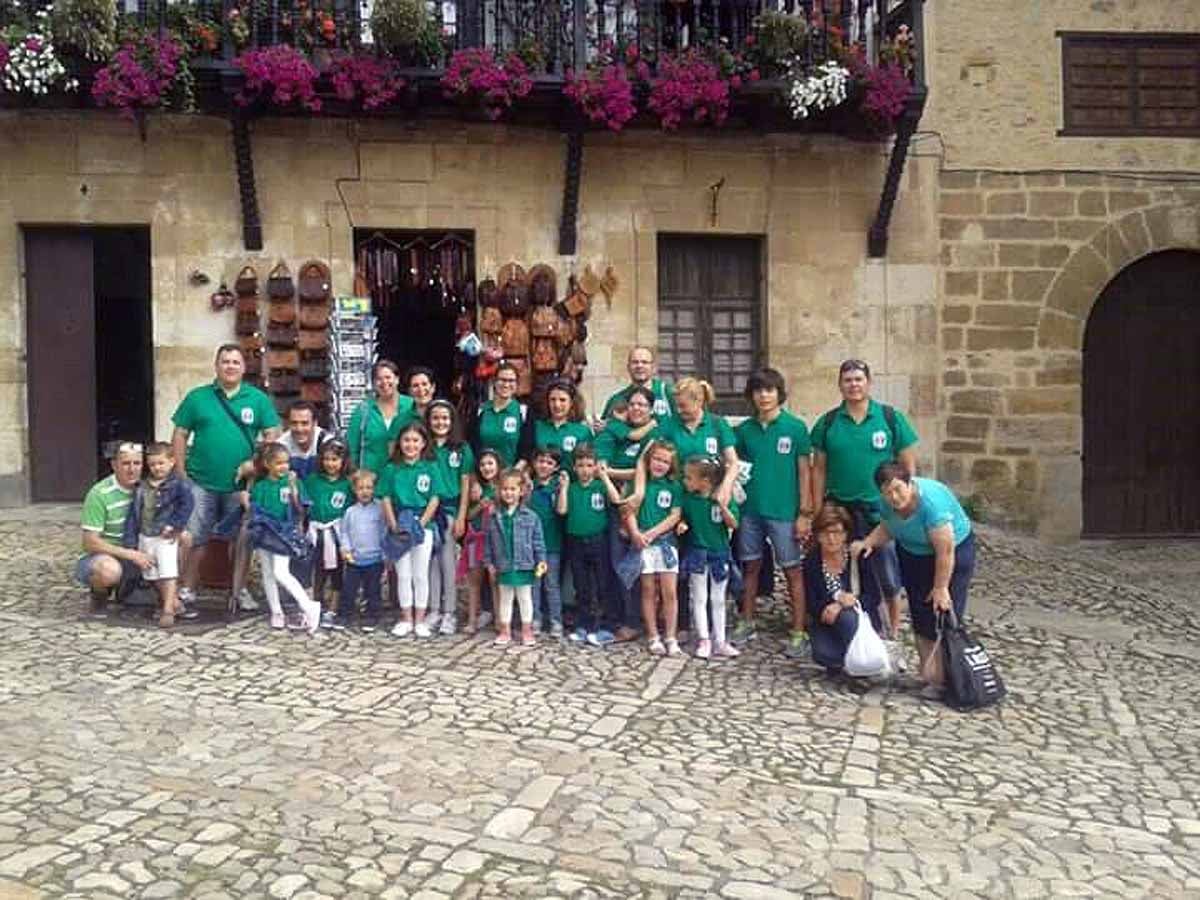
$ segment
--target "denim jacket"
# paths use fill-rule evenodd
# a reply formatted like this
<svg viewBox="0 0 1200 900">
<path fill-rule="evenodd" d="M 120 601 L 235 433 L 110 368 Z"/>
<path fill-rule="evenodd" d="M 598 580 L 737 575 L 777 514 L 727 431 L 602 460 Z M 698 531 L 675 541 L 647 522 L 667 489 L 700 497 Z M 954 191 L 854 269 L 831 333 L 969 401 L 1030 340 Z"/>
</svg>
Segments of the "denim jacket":
<svg viewBox="0 0 1200 900">
<path fill-rule="evenodd" d="M 151 488 L 146 480 L 139 481 L 135 489 L 123 533 L 123 544 L 128 547 L 137 547 L 142 524 L 141 519 L 144 500 L 147 490 L 154 490 L 156 494 L 154 524 L 159 530 L 169 526 L 177 533 L 185 530 L 194 507 L 194 496 L 189 481 L 172 471 L 159 487 Z"/>
<path fill-rule="evenodd" d="M 546 562 L 546 553 L 541 521 L 535 513 L 524 506 L 519 506 L 513 515 L 513 558 L 509 560 L 501 520 L 505 513 L 498 508 L 488 519 L 485 534 L 485 564 L 496 568 L 497 573 L 533 571 L 539 563 Z"/>
</svg>

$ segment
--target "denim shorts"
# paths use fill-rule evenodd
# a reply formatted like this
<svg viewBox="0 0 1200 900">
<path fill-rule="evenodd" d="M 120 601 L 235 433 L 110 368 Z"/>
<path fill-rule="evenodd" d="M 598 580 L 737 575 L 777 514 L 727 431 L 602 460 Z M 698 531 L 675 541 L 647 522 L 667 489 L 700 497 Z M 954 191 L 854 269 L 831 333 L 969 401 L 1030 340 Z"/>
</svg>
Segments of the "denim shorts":
<svg viewBox="0 0 1200 900">
<path fill-rule="evenodd" d="M 195 504 L 186 529 L 192 537 L 192 547 L 199 547 L 206 544 L 215 525 L 225 517 L 238 503 L 238 492 L 222 493 L 208 490 L 193 482 L 192 487 Z"/>
<path fill-rule="evenodd" d="M 75 577 L 78 583 L 85 587 L 91 588 L 90 580 L 92 568 L 96 560 L 109 555 L 107 554 L 87 554 L 78 559 L 75 569 Z M 122 588 L 128 583 L 135 581 L 140 576 L 140 568 L 130 560 L 116 559 L 121 567 L 121 579 L 118 587 Z"/>
<path fill-rule="evenodd" d="M 748 513 L 743 516 L 736 534 L 736 545 L 737 557 L 740 562 L 758 561 L 762 558 L 765 541 L 769 540 L 774 551 L 776 564 L 785 569 L 797 567 L 803 560 L 803 552 L 794 536 L 794 521 L 771 519 Z"/>
</svg>

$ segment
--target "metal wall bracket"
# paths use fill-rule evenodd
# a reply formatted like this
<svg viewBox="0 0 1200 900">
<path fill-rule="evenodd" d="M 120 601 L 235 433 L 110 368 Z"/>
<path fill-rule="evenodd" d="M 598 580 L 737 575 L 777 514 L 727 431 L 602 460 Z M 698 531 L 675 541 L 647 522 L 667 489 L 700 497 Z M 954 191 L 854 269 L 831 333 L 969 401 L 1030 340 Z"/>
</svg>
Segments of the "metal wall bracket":
<svg viewBox="0 0 1200 900">
<path fill-rule="evenodd" d="M 236 170 L 243 222 L 243 242 L 246 251 L 260 251 L 263 247 L 263 235 L 257 196 L 248 118 L 236 109 L 232 114 L 232 135 Z"/>
<path fill-rule="evenodd" d="M 583 151 L 583 132 L 577 128 L 567 134 L 567 140 L 562 212 L 560 222 L 558 253 L 563 256 L 573 256 L 577 251 L 577 224 Z"/>
</svg>

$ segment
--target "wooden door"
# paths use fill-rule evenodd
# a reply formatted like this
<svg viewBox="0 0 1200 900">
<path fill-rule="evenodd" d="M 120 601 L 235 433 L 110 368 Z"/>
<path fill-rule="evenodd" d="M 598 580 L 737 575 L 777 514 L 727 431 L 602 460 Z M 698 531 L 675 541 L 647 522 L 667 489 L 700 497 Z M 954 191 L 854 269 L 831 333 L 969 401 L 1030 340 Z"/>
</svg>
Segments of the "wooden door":
<svg viewBox="0 0 1200 900">
<path fill-rule="evenodd" d="M 745 412 L 742 394 L 747 378 L 760 363 L 762 346 L 761 281 L 761 246 L 758 238 L 663 235 L 658 239 L 659 293 L 659 373 L 672 382 L 687 375 L 708 379 L 718 395 L 717 410 L 723 412 Z"/>
<path fill-rule="evenodd" d="M 84 230 L 60 228 L 31 228 L 24 231 L 26 278 L 28 395 L 31 496 L 34 501 L 79 501 L 95 479 L 97 446 L 96 419 L 95 307 L 93 281 L 93 248 L 91 235 Z"/>
<path fill-rule="evenodd" d="M 1106 287 L 1090 315 L 1085 331 L 1083 377 L 1083 503 L 1085 536 L 1131 536 L 1200 535 L 1200 253 L 1169 251 L 1147 257 L 1126 268 Z"/>
</svg>

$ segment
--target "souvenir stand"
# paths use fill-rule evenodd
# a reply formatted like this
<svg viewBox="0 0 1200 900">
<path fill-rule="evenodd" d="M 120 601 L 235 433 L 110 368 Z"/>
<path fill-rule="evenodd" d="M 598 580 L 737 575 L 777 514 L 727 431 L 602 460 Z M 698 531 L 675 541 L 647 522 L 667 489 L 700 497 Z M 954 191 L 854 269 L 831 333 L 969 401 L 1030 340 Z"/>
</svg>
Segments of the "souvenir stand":
<svg viewBox="0 0 1200 900">
<path fill-rule="evenodd" d="M 371 313 L 371 301 L 369 297 L 337 297 L 330 323 L 330 345 L 333 427 L 340 433 L 345 433 L 355 410 L 365 399 L 371 386 L 371 368 L 375 359 L 377 318 Z"/>
</svg>

